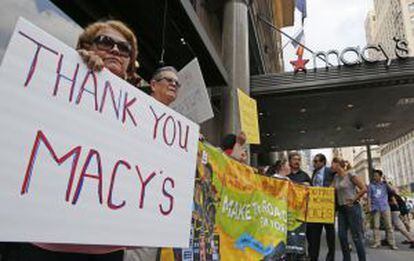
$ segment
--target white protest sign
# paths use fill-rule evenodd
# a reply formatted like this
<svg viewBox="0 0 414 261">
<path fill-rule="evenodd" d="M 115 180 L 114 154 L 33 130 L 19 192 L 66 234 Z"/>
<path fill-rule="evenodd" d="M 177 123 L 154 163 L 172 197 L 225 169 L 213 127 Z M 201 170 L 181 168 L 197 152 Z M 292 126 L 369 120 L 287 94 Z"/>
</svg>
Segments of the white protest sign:
<svg viewBox="0 0 414 261">
<path fill-rule="evenodd" d="M 0 70 L 0 111 L 1 115 L 0 156 L 0 198 L 2 205 L 0 212 L 0 241 L 52 242 L 103 245 L 172 247 L 187 247 L 189 242 L 199 126 L 135 88 L 106 70 L 99 73 L 88 71 L 77 52 L 23 19 L 19 19 Z"/>
<path fill-rule="evenodd" d="M 175 101 L 171 105 L 172 108 L 178 112 L 179 112 L 195 122 L 201 123 L 209 119 L 215 117 L 211 106 L 210 101 L 198 61 L 196 58 L 189 63 L 178 73 L 178 77 L 182 85 L 179 91 L 179 95 Z"/>
</svg>

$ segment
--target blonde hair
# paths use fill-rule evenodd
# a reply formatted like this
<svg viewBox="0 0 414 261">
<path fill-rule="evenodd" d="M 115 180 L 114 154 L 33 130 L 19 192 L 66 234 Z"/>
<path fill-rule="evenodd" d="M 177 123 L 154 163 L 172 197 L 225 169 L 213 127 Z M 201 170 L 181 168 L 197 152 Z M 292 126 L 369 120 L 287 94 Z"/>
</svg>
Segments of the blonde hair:
<svg viewBox="0 0 414 261">
<path fill-rule="evenodd" d="M 140 79 L 136 72 L 139 66 L 137 61 L 138 51 L 137 39 L 132 29 L 122 22 L 117 20 L 108 20 L 106 21 L 93 23 L 87 26 L 79 37 L 76 49 L 83 49 L 90 50 L 94 39 L 97 37 L 97 33 L 102 29 L 111 28 L 116 30 L 123 35 L 131 46 L 131 52 L 129 64 L 127 70 L 127 78 L 126 80 L 135 85 Z"/>
<path fill-rule="evenodd" d="M 350 170 L 352 167 L 350 163 L 348 162 L 350 161 L 344 160 L 338 157 L 334 157 L 332 160 L 332 162 L 339 164 L 342 168 L 346 171 Z"/>
</svg>

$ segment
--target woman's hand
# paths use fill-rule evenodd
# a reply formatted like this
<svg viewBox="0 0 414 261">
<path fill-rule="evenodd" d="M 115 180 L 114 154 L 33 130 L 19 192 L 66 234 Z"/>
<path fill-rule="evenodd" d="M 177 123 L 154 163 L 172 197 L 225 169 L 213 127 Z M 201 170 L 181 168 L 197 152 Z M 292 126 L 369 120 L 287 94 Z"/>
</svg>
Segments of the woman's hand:
<svg viewBox="0 0 414 261">
<path fill-rule="evenodd" d="M 92 51 L 90 51 L 83 49 L 79 49 L 78 52 L 82 59 L 86 64 L 89 69 L 95 71 L 101 71 L 103 68 L 104 67 L 104 63 L 102 59 Z"/>
</svg>

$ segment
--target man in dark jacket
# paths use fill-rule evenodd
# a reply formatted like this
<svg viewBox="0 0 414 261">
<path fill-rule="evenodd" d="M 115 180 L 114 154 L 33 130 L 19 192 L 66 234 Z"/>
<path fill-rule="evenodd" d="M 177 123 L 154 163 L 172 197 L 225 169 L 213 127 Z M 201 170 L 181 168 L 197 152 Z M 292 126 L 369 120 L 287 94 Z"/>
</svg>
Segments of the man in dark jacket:
<svg viewBox="0 0 414 261">
<path fill-rule="evenodd" d="M 328 253 L 325 261 L 334 261 L 335 249 L 335 229 L 334 224 L 316 223 L 307 223 L 307 230 L 306 234 L 308 242 L 308 251 L 311 261 L 317 261 L 319 256 L 320 243 L 322 230 L 325 227 L 327 246 L 328 244 Z M 334 174 L 330 168 L 326 167 L 326 157 L 322 154 L 317 154 L 314 158 L 313 163 L 314 167 L 314 171 L 311 180 L 311 185 L 319 187 L 330 187 L 334 177 Z"/>
</svg>

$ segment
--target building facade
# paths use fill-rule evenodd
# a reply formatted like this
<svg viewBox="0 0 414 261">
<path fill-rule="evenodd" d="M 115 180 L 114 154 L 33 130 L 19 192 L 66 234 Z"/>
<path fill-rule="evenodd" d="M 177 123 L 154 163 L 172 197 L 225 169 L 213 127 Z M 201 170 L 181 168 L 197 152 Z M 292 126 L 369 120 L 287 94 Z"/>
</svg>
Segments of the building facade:
<svg viewBox="0 0 414 261">
<path fill-rule="evenodd" d="M 376 45 L 380 44 L 391 58 L 395 58 L 395 44 L 394 37 L 407 40 L 409 45 L 410 53 L 413 56 L 414 46 L 414 0 L 374 0 L 374 10 L 370 11 L 367 16 L 365 22 L 365 27 L 367 43 Z M 372 58 L 381 59 L 385 58 L 380 52 L 372 52 L 372 50 L 368 52 Z"/>
<path fill-rule="evenodd" d="M 413 191 L 414 191 L 414 131 L 413 131 L 385 145 L 381 146 L 381 156 L 382 168 L 386 176 L 398 187 Z"/>
</svg>

